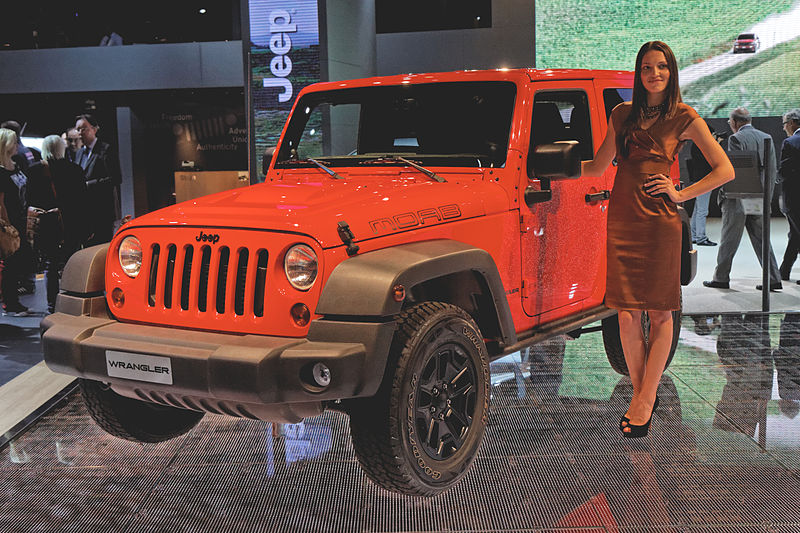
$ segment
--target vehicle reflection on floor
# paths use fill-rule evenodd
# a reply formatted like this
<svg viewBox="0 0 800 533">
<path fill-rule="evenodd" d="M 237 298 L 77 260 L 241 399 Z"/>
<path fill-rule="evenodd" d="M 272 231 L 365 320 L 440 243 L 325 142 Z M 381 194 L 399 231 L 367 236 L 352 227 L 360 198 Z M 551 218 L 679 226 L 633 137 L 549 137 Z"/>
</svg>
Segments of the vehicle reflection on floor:
<svg viewBox="0 0 800 533">
<path fill-rule="evenodd" d="M 302 423 L 282 426 L 209 415 L 187 435 L 159 445 L 138 445 L 106 435 L 89 418 L 78 397 L 74 395 L 0 452 L 0 485 L 5 498 L 0 510 L 0 531 L 315 531 L 574 531 L 603 530 L 714 531 L 800 531 L 800 314 L 718 315 L 684 317 L 679 349 L 659 388 L 660 403 L 647 439 L 623 440 L 616 425 L 632 394 L 629 380 L 614 373 L 606 362 L 600 333 L 587 333 L 576 339 L 561 337 L 492 363 L 492 412 L 480 454 L 461 483 L 437 498 L 417 499 L 384 492 L 368 482 L 358 466 L 350 443 L 347 416 L 331 411 Z"/>
</svg>

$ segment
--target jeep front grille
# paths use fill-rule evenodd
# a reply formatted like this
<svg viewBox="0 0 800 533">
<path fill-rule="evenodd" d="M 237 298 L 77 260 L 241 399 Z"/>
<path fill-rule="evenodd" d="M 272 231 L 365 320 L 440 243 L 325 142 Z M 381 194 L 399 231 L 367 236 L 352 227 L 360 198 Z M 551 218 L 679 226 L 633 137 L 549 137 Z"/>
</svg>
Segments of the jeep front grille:
<svg viewBox="0 0 800 533">
<path fill-rule="evenodd" d="M 179 307 L 183 311 L 198 311 L 205 314 L 211 308 L 219 314 L 231 313 L 240 316 L 248 315 L 259 317 L 264 316 L 264 299 L 266 286 L 268 251 L 263 249 L 256 250 L 252 260 L 248 248 L 238 248 L 233 251 L 227 245 L 213 248 L 209 245 L 197 246 L 190 244 L 179 247 L 175 244 L 162 245 L 157 243 L 149 247 L 151 261 L 147 290 L 149 307 L 162 307 L 169 310 Z"/>
</svg>

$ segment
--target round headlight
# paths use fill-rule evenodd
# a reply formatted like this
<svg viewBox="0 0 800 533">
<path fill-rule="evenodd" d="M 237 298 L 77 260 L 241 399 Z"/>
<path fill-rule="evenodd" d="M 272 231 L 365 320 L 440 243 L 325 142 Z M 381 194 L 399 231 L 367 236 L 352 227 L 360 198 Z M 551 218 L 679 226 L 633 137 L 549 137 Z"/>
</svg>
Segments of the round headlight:
<svg viewBox="0 0 800 533">
<path fill-rule="evenodd" d="M 132 236 L 128 236 L 123 239 L 120 245 L 118 255 L 120 265 L 124 273 L 133 278 L 137 276 L 141 268 L 142 262 L 142 250 L 141 245 L 138 239 Z"/>
<path fill-rule="evenodd" d="M 309 290 L 313 285 L 317 276 L 318 268 L 317 256 L 312 248 L 304 244 L 298 244 L 289 249 L 285 257 L 285 272 L 288 280 L 293 287 L 299 290 L 304 291 Z"/>
</svg>

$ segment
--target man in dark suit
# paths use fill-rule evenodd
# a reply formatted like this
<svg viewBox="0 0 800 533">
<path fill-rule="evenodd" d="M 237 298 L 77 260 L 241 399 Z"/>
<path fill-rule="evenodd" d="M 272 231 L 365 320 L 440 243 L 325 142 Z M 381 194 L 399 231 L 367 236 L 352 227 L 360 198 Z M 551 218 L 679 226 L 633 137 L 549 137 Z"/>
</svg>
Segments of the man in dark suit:
<svg viewBox="0 0 800 533">
<path fill-rule="evenodd" d="M 791 269 L 800 251 L 800 108 L 794 108 L 783 115 L 783 128 L 788 137 L 783 142 L 781 152 L 779 170 L 782 187 L 781 199 L 783 212 L 788 219 L 790 231 L 787 246 L 780 269 L 782 279 L 788 280 Z"/>
<path fill-rule="evenodd" d="M 80 135 L 83 146 L 76 156 L 76 162 L 84 169 L 87 189 L 88 203 L 90 207 L 89 231 L 91 235 L 87 243 L 88 246 L 109 242 L 113 236 L 114 224 L 119 218 L 119 210 L 118 187 L 121 182 L 121 175 L 119 161 L 115 152 L 109 144 L 97 139 L 97 132 L 100 126 L 95 117 L 89 114 L 83 114 L 76 117 L 75 128 Z"/>
<path fill-rule="evenodd" d="M 762 215 L 746 215 L 742 200 L 724 197 L 724 191 L 720 191 L 720 203 L 722 214 L 722 225 L 720 246 L 717 257 L 717 264 L 712 281 L 703 281 L 704 286 L 716 288 L 729 288 L 729 281 L 732 262 L 746 227 L 752 245 L 760 262 L 762 261 Z M 758 130 L 751 125 L 752 120 L 749 111 L 742 107 L 732 110 L 728 123 L 733 133 L 728 140 L 728 151 L 755 151 L 759 156 L 759 163 L 762 184 L 774 184 L 777 172 L 776 159 L 771 137 L 767 134 Z M 769 267 L 770 283 L 769 290 L 782 290 L 780 274 L 774 254 L 770 245 L 770 263 Z M 760 283 L 755 289 L 762 290 Z"/>
</svg>

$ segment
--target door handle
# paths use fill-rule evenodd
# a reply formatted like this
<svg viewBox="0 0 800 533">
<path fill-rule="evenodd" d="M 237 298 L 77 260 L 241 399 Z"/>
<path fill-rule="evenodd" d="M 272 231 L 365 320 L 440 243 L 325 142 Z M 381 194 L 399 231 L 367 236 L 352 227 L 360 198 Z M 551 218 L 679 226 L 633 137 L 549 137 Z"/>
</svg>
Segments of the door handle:
<svg viewBox="0 0 800 533">
<path fill-rule="evenodd" d="M 585 199 L 586 203 L 591 203 L 599 201 L 606 200 L 610 198 L 610 191 L 604 190 L 596 193 L 586 194 Z"/>
</svg>

